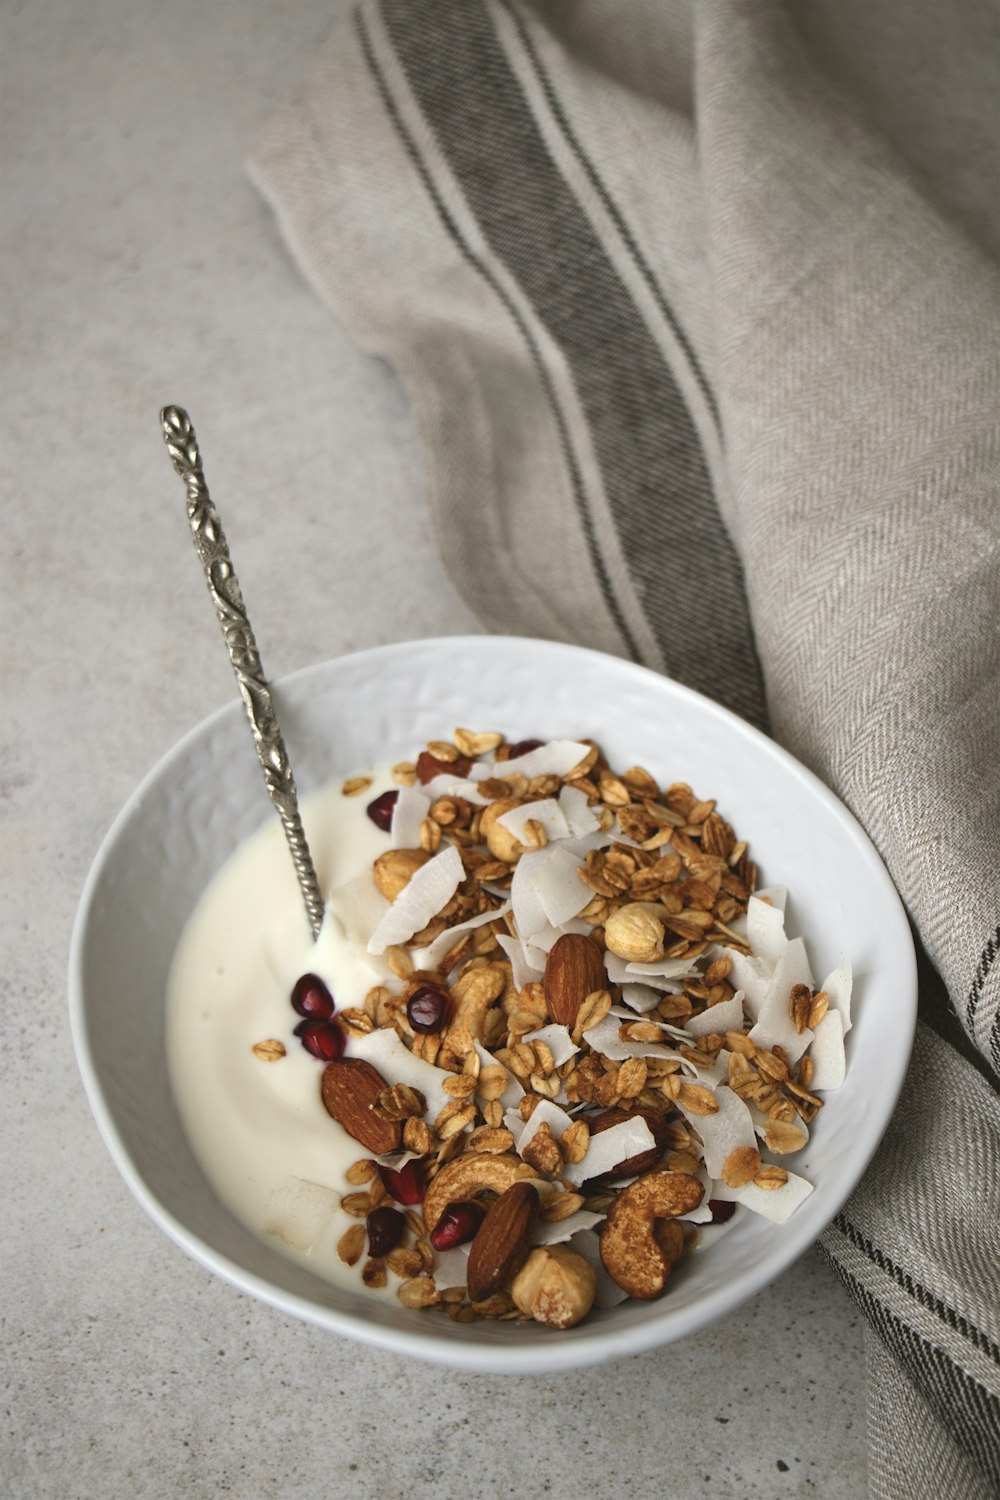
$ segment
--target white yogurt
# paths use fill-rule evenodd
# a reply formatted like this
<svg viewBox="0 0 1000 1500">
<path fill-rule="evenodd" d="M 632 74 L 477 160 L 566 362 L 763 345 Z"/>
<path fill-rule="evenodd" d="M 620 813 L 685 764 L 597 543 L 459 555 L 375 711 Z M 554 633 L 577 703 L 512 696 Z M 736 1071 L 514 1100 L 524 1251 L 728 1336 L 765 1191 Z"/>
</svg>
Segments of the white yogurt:
<svg viewBox="0 0 1000 1500">
<path fill-rule="evenodd" d="M 336 1241 L 355 1220 L 337 1206 L 308 1249 L 265 1232 L 283 1192 L 295 1178 L 340 1193 L 350 1191 L 343 1173 L 350 1164 L 367 1153 L 326 1112 L 319 1093 L 323 1064 L 306 1051 L 292 1030 L 301 1020 L 290 1004 L 290 991 L 301 973 L 316 972 L 333 992 L 338 1010 L 361 1005 L 369 988 L 385 979 L 384 965 L 347 940 L 329 913 L 318 943 L 313 943 L 284 836 L 276 819 L 234 853 L 202 896 L 182 936 L 168 980 L 166 1032 L 169 1070 L 181 1118 L 193 1151 L 216 1194 L 246 1227 L 325 1280 L 358 1289 L 363 1259 L 352 1269 L 337 1257 Z M 339 782 L 303 802 L 303 819 L 322 890 L 327 892 L 365 870 L 391 840 L 366 817 L 367 803 L 394 784 L 388 772 L 373 774 L 373 785 L 356 797 L 343 797 Z M 286 1057 L 267 1064 L 254 1055 L 253 1045 L 272 1038 L 285 1044 Z"/>
</svg>

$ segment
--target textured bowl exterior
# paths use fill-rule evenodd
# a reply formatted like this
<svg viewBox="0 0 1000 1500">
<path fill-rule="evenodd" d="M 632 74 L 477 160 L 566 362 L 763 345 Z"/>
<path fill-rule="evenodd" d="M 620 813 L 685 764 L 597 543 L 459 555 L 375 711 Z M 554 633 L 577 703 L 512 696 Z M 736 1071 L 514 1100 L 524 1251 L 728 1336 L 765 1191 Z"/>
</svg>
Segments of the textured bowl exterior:
<svg viewBox="0 0 1000 1500">
<path fill-rule="evenodd" d="M 170 1090 L 164 1042 L 164 997 L 169 966 L 182 929 L 204 887 L 242 840 L 267 821 L 267 803 L 240 703 L 234 702 L 188 733 L 148 776 L 117 818 L 99 851 L 81 899 L 70 956 L 70 1008 L 79 1065 L 102 1134 L 129 1187 L 157 1223 L 194 1258 L 253 1296 L 329 1330 L 387 1349 L 470 1371 L 540 1373 L 614 1359 L 686 1336 L 738 1307 L 799 1257 L 838 1211 L 870 1161 L 890 1117 L 908 1062 L 916 1016 L 915 958 L 906 917 L 888 875 L 859 824 L 825 786 L 771 741 L 702 696 L 633 664 L 575 647 L 517 638 L 465 637 L 386 646 L 304 669 L 275 685 L 275 699 L 301 795 L 364 765 L 401 759 L 457 726 L 502 730 L 512 738 L 588 736 L 598 741 L 615 767 L 643 764 L 661 781 L 687 780 L 700 796 L 714 796 L 760 865 L 762 881 L 789 887 L 789 932 L 805 937 L 814 973 L 821 977 L 847 956 L 855 969 L 855 1006 L 845 1087 L 830 1096 L 795 1167 L 817 1188 L 784 1227 L 747 1215 L 703 1255 L 693 1255 L 664 1298 L 653 1304 L 623 1304 L 559 1335 L 533 1324 L 458 1324 L 333 1288 L 283 1258 L 240 1226 L 215 1198 L 187 1144 Z"/>
</svg>

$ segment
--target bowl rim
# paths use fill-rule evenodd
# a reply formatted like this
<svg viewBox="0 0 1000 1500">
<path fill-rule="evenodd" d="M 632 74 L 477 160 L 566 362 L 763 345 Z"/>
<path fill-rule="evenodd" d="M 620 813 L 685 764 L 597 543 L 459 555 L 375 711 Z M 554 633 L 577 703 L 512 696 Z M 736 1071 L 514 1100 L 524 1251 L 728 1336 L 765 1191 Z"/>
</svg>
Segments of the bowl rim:
<svg viewBox="0 0 1000 1500">
<path fill-rule="evenodd" d="M 705 695 L 645 666 L 582 646 L 518 636 L 485 634 L 432 637 L 375 646 L 304 666 L 270 684 L 279 697 L 284 687 L 298 686 L 344 662 L 376 668 L 380 659 L 441 651 L 543 648 L 548 652 L 613 664 L 622 673 L 649 678 L 751 737 L 822 801 L 859 845 L 906 940 L 897 958 L 895 1032 L 900 1044 L 883 1062 L 882 1086 L 872 1102 L 864 1147 L 853 1156 L 847 1184 L 828 1190 L 798 1227 L 795 1214 L 785 1224 L 765 1272 L 749 1290 L 736 1278 L 707 1293 L 695 1304 L 657 1316 L 651 1303 L 649 1318 L 617 1328 L 610 1322 L 590 1324 L 521 1344 L 501 1344 L 476 1336 L 480 1324 L 463 1325 L 461 1337 L 443 1337 L 402 1326 L 390 1327 L 280 1288 L 209 1245 L 164 1206 L 147 1185 L 117 1127 L 98 1076 L 88 1027 L 83 954 L 95 893 L 125 828 L 136 814 L 149 788 L 199 739 L 223 719 L 243 716 L 244 709 L 237 696 L 194 724 L 153 764 L 117 813 L 99 845 L 81 892 L 70 940 L 68 978 L 71 1033 L 84 1089 L 105 1147 L 132 1194 L 154 1223 L 195 1261 L 241 1291 L 288 1315 L 372 1347 L 458 1370 L 493 1374 L 555 1373 L 649 1351 L 709 1326 L 768 1286 L 815 1243 L 862 1178 L 889 1125 L 908 1068 L 917 1018 L 917 968 L 912 936 L 905 909 L 879 853 L 857 818 L 819 777 L 769 736 Z"/>
</svg>

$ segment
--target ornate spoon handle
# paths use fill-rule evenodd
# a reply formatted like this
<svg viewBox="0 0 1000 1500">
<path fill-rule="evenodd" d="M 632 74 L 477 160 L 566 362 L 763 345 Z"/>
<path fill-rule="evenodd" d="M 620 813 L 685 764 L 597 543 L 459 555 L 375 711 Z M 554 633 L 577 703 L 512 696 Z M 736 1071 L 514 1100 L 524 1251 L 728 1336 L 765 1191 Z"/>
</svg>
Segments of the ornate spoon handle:
<svg viewBox="0 0 1000 1500">
<path fill-rule="evenodd" d="M 264 672 L 218 512 L 208 493 L 195 431 L 185 410 L 171 405 L 160 412 L 162 434 L 173 466 L 185 485 L 190 526 L 247 713 L 269 796 L 282 822 L 314 937 L 319 933 L 324 913 L 324 904 L 300 816 L 295 783 Z"/>
</svg>

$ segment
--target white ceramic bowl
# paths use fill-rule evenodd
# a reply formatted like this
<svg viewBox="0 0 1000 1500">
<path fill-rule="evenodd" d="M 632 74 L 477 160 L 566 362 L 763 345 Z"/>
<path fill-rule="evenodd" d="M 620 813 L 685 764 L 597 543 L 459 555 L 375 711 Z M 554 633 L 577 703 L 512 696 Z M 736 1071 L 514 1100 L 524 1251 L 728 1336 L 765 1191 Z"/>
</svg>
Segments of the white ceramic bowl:
<svg viewBox="0 0 1000 1500">
<path fill-rule="evenodd" d="M 814 972 L 823 975 L 848 956 L 857 976 L 846 1085 L 830 1096 L 795 1167 L 816 1189 L 783 1227 L 746 1213 L 727 1235 L 688 1262 L 659 1302 L 622 1304 L 560 1334 L 536 1325 L 481 1322 L 465 1325 L 339 1290 L 288 1261 L 241 1226 L 217 1199 L 190 1152 L 171 1092 L 164 1045 L 164 993 L 169 966 L 181 931 L 204 887 L 239 843 L 265 822 L 269 808 L 238 700 L 194 729 L 155 767 L 118 816 L 95 861 L 82 897 L 70 952 L 70 1005 L 78 1060 L 91 1104 L 111 1155 L 142 1206 L 179 1246 L 242 1290 L 296 1316 L 366 1343 L 455 1367 L 492 1372 L 543 1372 L 614 1359 L 683 1337 L 730 1312 L 780 1274 L 808 1247 L 836 1213 L 862 1174 L 886 1127 L 905 1073 L 915 1022 L 915 960 L 904 911 L 880 859 L 855 819 L 813 775 L 766 738 L 709 700 L 635 665 L 574 647 L 520 639 L 472 636 L 379 648 L 302 670 L 275 686 L 275 699 L 302 794 L 362 765 L 400 759 L 457 725 L 501 729 L 513 738 L 592 736 L 615 765 L 645 764 L 660 781 L 687 780 L 701 796 L 712 796 L 749 845 L 765 882 L 789 887 L 789 932 L 805 937 Z"/>
</svg>

